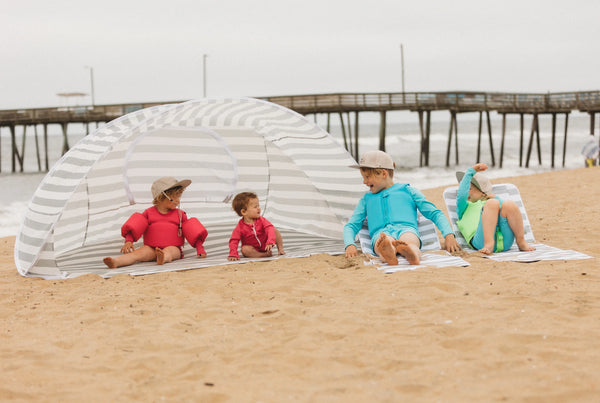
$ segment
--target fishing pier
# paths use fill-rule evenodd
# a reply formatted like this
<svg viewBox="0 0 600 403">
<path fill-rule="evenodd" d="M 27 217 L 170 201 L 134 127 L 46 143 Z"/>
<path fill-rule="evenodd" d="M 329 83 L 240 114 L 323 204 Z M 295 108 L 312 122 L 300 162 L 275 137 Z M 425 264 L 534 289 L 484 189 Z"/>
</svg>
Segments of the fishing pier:
<svg viewBox="0 0 600 403">
<path fill-rule="evenodd" d="M 485 142 L 484 132 L 485 128 L 491 163 L 495 167 L 496 162 L 490 113 L 495 112 L 502 117 L 498 165 L 502 167 L 506 133 L 506 115 L 518 115 L 520 119 L 519 165 L 528 167 L 535 143 L 539 165 L 541 162 L 541 151 L 539 121 L 540 115 L 550 115 L 552 120 L 551 147 L 551 166 L 555 167 L 557 116 L 564 115 L 564 134 L 562 148 L 562 167 L 565 161 L 569 114 L 575 111 L 588 113 L 590 118 L 590 134 L 595 133 L 595 115 L 600 112 L 600 91 L 537 94 L 469 92 L 447 92 L 357 93 L 321 94 L 265 97 L 259 98 L 285 107 L 305 115 L 327 114 L 327 131 L 330 131 L 332 114 L 339 120 L 345 147 L 358 160 L 359 118 L 361 112 L 378 112 L 380 117 L 379 128 L 379 150 L 386 150 L 387 113 L 393 111 L 409 111 L 418 114 L 420 143 L 419 166 L 429 166 L 431 123 L 431 113 L 435 111 L 449 111 L 449 126 L 446 153 L 446 166 L 450 166 L 452 151 L 454 147 L 454 164 L 459 163 L 457 114 L 477 113 L 479 118 L 477 152 L 477 162 Z M 70 123 L 85 123 L 87 134 L 91 124 L 99 125 L 134 111 L 158 105 L 183 102 L 183 101 L 170 102 L 126 104 L 8 110 L 0 110 L 0 131 L 7 128 L 10 132 L 11 146 L 11 172 L 23 172 L 26 138 L 33 136 L 39 171 L 48 171 L 48 125 L 60 125 L 62 132 L 62 154 L 69 150 L 68 129 Z M 525 132 L 524 117 L 532 116 L 528 140 Z M 44 147 L 40 147 L 39 130 L 41 125 Z M 17 136 L 17 129 L 21 129 L 20 145 Z"/>
</svg>

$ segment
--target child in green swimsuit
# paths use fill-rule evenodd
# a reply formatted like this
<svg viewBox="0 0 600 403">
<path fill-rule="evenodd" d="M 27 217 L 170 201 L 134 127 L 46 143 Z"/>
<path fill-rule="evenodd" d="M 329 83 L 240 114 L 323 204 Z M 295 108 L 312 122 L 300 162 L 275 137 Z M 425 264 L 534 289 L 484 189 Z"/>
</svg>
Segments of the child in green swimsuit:
<svg viewBox="0 0 600 403">
<path fill-rule="evenodd" d="M 522 215 L 517 205 L 511 200 L 502 200 L 493 194 L 492 186 L 488 178 L 480 172 L 489 168 L 485 163 L 479 163 L 474 165 L 465 172 L 457 172 L 457 178 L 460 182 L 457 194 L 457 211 L 458 217 L 457 226 L 467 242 L 475 249 L 485 254 L 504 251 L 509 249 L 515 241 L 521 251 L 531 251 L 536 249 L 528 244 L 524 237 L 524 228 Z"/>
</svg>

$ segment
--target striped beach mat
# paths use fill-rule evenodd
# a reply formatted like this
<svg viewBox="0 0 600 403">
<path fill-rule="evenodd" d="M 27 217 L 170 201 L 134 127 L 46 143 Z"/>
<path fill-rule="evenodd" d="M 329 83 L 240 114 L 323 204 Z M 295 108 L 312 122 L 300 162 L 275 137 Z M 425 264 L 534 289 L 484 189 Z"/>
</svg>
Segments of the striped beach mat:
<svg viewBox="0 0 600 403">
<path fill-rule="evenodd" d="M 420 265 L 410 265 L 406 259 L 398 255 L 398 265 L 389 265 L 381 260 L 373 251 L 371 245 L 371 241 L 366 220 L 358 234 L 361 250 L 368 258 L 370 264 L 377 265 L 379 269 L 387 273 L 391 273 L 399 271 L 412 270 L 419 268 L 428 266 L 441 267 L 462 267 L 469 266 L 469 263 L 459 257 L 451 255 L 441 249 L 441 245 L 438 237 L 435 225 L 432 221 L 426 218 L 418 211 L 417 216 L 418 228 L 422 244 L 421 249 L 423 252 Z"/>
<path fill-rule="evenodd" d="M 514 184 L 496 184 L 492 186 L 494 194 L 504 200 L 511 200 L 516 203 L 523 217 L 525 236 L 526 241 L 537 249 L 533 251 L 520 251 L 516 243 L 507 251 L 482 256 L 491 260 L 500 261 L 533 262 L 543 260 L 567 260 L 588 259 L 592 257 L 573 250 L 564 250 L 536 242 L 533 233 L 530 222 L 518 189 Z M 460 232 L 456 223 L 458 219 L 457 210 L 457 203 L 456 199 L 458 186 L 454 186 L 444 190 L 443 196 L 448 212 L 452 227 L 455 233 L 456 238 L 462 249 L 474 251 L 473 249 L 466 241 Z"/>
</svg>

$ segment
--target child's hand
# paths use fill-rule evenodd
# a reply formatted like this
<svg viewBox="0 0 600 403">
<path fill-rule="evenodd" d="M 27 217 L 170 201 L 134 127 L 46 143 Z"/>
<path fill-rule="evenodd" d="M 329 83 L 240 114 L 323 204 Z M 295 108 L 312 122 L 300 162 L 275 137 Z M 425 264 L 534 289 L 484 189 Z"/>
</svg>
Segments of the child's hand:
<svg viewBox="0 0 600 403">
<path fill-rule="evenodd" d="M 488 168 L 487 164 L 483 163 L 478 163 L 472 166 L 472 167 L 475 171 L 479 172 L 488 169 Z"/>
<path fill-rule="evenodd" d="M 126 241 L 121 249 L 121 253 L 123 253 L 124 254 L 133 252 L 135 248 L 133 247 L 133 243 L 129 241 Z"/>
<path fill-rule="evenodd" d="M 351 245 L 346 248 L 345 255 L 346 258 L 354 257 L 358 256 L 358 252 L 356 246 L 352 245 Z"/>
<path fill-rule="evenodd" d="M 276 245 L 274 244 L 267 244 L 265 247 L 265 251 L 267 252 L 271 252 L 272 248 Z"/>
<path fill-rule="evenodd" d="M 200 253 L 202 254 L 198 254 L 198 257 L 202 258 L 206 258 L 207 254 L 205 253 Z"/>
<path fill-rule="evenodd" d="M 229 256 L 228 259 L 230 261 L 238 261 L 239 259 L 239 257 L 231 256 Z"/>
<path fill-rule="evenodd" d="M 460 246 L 456 240 L 454 234 L 449 234 L 445 236 L 445 250 L 451 253 L 460 251 L 461 250 Z"/>
</svg>

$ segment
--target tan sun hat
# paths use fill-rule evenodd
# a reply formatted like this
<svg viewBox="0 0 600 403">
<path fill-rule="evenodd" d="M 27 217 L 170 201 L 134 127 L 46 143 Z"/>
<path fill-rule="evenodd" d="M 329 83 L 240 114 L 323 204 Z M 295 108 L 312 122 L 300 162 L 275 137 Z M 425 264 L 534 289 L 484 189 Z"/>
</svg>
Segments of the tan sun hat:
<svg viewBox="0 0 600 403">
<path fill-rule="evenodd" d="M 183 187 L 184 189 L 191 184 L 191 180 L 187 179 L 182 180 L 178 181 L 178 180 L 172 177 L 162 177 L 153 182 L 151 189 L 152 197 L 153 195 L 153 200 L 157 198 L 161 193 L 166 191 L 172 188 L 179 186 Z"/>
<path fill-rule="evenodd" d="M 489 179 L 485 175 L 478 171 L 471 179 L 471 183 L 476 187 L 482 192 L 486 194 L 492 194 L 492 185 Z M 466 172 L 459 171 L 455 174 L 460 183 Z"/>
<path fill-rule="evenodd" d="M 369 151 L 364 153 L 361 157 L 358 165 L 353 165 L 350 167 L 357 168 L 370 168 L 391 169 L 395 169 L 395 164 L 393 160 L 390 155 L 385 152 L 378 150 L 374 151 Z"/>
</svg>

